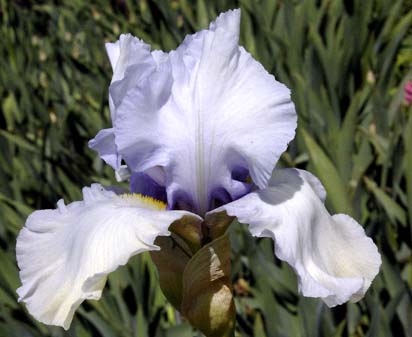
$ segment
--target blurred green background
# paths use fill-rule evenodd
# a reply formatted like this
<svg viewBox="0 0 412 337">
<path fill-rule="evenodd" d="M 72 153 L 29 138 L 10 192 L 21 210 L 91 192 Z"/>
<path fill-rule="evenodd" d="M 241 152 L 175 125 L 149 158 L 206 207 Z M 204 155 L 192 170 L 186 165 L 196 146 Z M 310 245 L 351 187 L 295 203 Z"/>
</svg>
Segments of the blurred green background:
<svg viewBox="0 0 412 337">
<path fill-rule="evenodd" d="M 300 297 L 297 292 L 296 277 L 289 267 L 274 258 L 272 241 L 264 239 L 255 240 L 240 225 L 231 227 L 233 281 L 235 285 L 238 336 L 276 337 L 299 336 L 340 336 L 399 337 L 412 335 L 412 108 L 405 103 L 403 86 L 412 76 L 412 1 L 376 0 L 316 0 L 168 1 L 128 0 L 58 1 L 0 0 L 0 98 L 0 337 L 59 336 L 83 337 L 176 336 L 183 337 L 196 335 L 175 313 L 160 291 L 155 270 L 148 255 L 137 256 L 110 276 L 102 300 L 84 302 L 69 331 L 45 326 L 35 321 L 16 300 L 15 290 L 19 285 L 15 256 L 15 239 L 27 216 L 33 209 L 53 207 L 59 198 L 71 201 L 81 198 L 81 187 L 97 181 L 109 185 L 115 183 L 113 172 L 87 146 L 87 141 L 101 129 L 110 125 L 107 96 L 112 71 L 104 49 L 104 42 L 117 40 L 120 33 L 129 32 L 152 44 L 153 49 L 174 49 L 187 34 L 206 27 L 221 11 L 237 7 L 242 8 L 241 44 L 272 73 L 291 88 L 299 117 L 297 137 L 281 160 L 281 165 L 305 168 L 315 173 L 325 185 L 328 193 L 327 205 L 330 211 L 349 213 L 364 225 L 367 232 L 378 245 L 384 259 L 381 271 L 364 299 L 359 304 L 348 304 L 329 310 L 321 301 Z"/>
</svg>

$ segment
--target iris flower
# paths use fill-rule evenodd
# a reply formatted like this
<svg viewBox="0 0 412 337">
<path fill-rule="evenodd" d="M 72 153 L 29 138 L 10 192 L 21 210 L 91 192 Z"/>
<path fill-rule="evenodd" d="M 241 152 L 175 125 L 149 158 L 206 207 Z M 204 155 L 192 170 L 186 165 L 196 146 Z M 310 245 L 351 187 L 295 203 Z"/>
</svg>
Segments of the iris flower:
<svg viewBox="0 0 412 337">
<path fill-rule="evenodd" d="M 17 239 L 17 257 L 22 285 L 18 290 L 19 300 L 25 303 L 30 313 L 40 322 L 69 328 L 76 308 L 86 299 L 99 299 L 108 274 L 137 254 L 160 249 L 154 242 L 157 237 L 170 235 L 170 225 L 191 221 L 198 226 L 214 226 L 208 219 L 218 212 L 247 225 L 252 236 L 273 238 L 275 245 L 275 255 L 290 265 L 297 274 L 299 290 L 304 296 L 320 298 L 330 307 L 362 298 L 378 272 L 381 260 L 375 244 L 353 218 L 343 214 L 330 215 L 324 205 L 326 194 L 320 180 L 305 170 L 275 168 L 276 163 L 296 133 L 297 117 L 288 88 L 277 80 L 239 44 L 240 10 L 231 10 L 220 15 L 207 29 L 187 36 L 178 48 L 167 53 L 159 50 L 152 51 L 149 45 L 129 34 L 120 36 L 119 41 L 105 45 L 114 72 L 108 93 L 113 128 L 101 130 L 89 144 L 103 160 L 114 168 L 119 178 L 130 179 L 130 193 L 119 194 L 98 184 L 83 188 L 83 200 L 66 204 L 60 199 L 56 209 L 35 211 L 28 218 Z"/>
</svg>

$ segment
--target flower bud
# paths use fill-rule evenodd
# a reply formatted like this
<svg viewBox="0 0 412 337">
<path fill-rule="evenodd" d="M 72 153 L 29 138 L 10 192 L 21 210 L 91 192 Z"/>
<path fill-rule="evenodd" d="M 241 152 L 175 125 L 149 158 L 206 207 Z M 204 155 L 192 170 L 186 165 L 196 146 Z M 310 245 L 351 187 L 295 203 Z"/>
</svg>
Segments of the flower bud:
<svg viewBox="0 0 412 337">
<path fill-rule="evenodd" d="M 158 270 L 160 286 L 165 296 L 174 307 L 180 311 L 182 296 L 182 278 L 184 270 L 191 257 L 200 249 L 202 240 L 201 220 L 197 221 L 190 217 L 184 217 L 173 223 L 168 229 L 173 233 L 168 237 L 158 237 L 154 243 L 160 247 L 160 251 L 151 251 L 150 255 Z"/>
<path fill-rule="evenodd" d="M 158 270 L 161 289 L 168 300 L 190 323 L 193 327 L 198 329 L 207 337 L 218 337 L 233 336 L 235 321 L 235 308 L 232 291 L 232 285 L 230 277 L 230 256 L 231 250 L 228 235 L 223 234 L 233 219 L 223 212 L 210 215 L 203 224 L 194 223 L 184 219 L 173 224 L 169 229 L 172 233 L 170 237 L 158 237 L 154 243 L 162 249 L 150 252 L 152 259 Z M 201 245 L 210 240 L 212 241 L 202 246 Z"/>
<path fill-rule="evenodd" d="M 158 251 L 151 251 L 150 254 L 153 261 L 157 268 L 159 276 L 159 282 L 163 293 L 170 303 L 180 312 L 182 297 L 182 278 L 183 272 L 191 256 L 190 250 L 183 240 L 173 233 L 170 237 L 158 237 L 155 242 L 161 249 Z"/>
<path fill-rule="evenodd" d="M 204 223 L 204 227 L 208 227 L 208 234 L 211 239 L 215 239 L 223 235 L 226 231 L 235 218 L 235 217 L 228 216 L 225 211 L 221 211 L 223 212 L 209 213 L 206 217 Z"/>
<path fill-rule="evenodd" d="M 204 246 L 191 258 L 186 267 L 183 274 L 183 295 L 181 309 L 183 316 L 187 318 L 194 328 L 198 328 L 206 337 L 216 337 L 233 336 L 234 332 L 235 318 L 235 307 L 233 299 L 232 288 L 230 277 L 230 242 L 227 235 L 224 235 Z"/>
</svg>

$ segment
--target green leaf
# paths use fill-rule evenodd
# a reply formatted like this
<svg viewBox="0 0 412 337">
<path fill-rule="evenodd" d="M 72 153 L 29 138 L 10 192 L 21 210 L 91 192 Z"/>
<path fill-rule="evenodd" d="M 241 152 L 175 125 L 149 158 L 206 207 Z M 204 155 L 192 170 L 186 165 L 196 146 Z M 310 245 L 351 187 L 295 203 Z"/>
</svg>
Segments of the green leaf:
<svg viewBox="0 0 412 337">
<path fill-rule="evenodd" d="M 341 178 L 334 164 L 322 149 L 304 128 L 301 128 L 300 130 L 310 155 L 311 161 L 315 167 L 316 173 L 328 192 L 328 197 L 335 211 L 350 214 L 352 214 L 352 208 L 348 199 L 348 192 L 345 184 Z"/>
<path fill-rule="evenodd" d="M 404 226 L 406 226 L 406 214 L 402 207 L 382 190 L 382 189 L 378 187 L 376 183 L 367 177 L 365 175 L 364 180 L 367 187 L 373 194 L 379 203 L 385 210 L 387 214 L 391 221 L 395 222 L 397 220 Z"/>
</svg>

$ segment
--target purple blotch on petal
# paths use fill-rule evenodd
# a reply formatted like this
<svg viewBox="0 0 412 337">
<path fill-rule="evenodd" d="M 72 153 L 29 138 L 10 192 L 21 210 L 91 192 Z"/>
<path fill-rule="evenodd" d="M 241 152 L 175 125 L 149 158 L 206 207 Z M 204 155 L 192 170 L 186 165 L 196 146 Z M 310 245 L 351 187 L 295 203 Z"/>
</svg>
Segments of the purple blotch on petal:
<svg viewBox="0 0 412 337">
<path fill-rule="evenodd" d="M 145 173 L 132 173 L 130 181 L 130 191 L 133 193 L 141 194 L 145 196 L 148 196 L 160 201 L 167 202 L 166 190 L 165 187 L 158 184 L 155 180 Z"/>
</svg>

